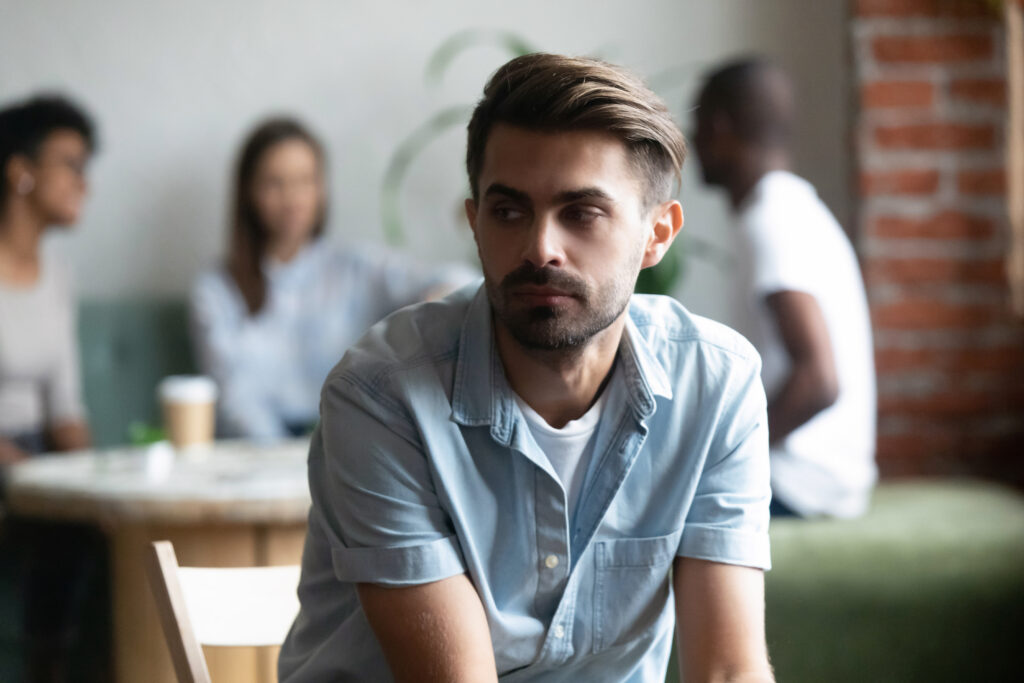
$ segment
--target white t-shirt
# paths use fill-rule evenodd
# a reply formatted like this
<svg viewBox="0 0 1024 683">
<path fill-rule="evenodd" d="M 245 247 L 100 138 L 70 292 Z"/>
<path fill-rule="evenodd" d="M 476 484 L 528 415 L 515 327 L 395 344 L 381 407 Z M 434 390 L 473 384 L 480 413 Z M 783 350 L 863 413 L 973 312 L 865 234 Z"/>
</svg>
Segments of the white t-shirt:
<svg viewBox="0 0 1024 683">
<path fill-rule="evenodd" d="M 574 513 L 593 451 L 597 429 L 608 392 L 607 385 L 600 397 L 583 416 L 569 422 L 560 429 L 554 428 L 521 398 L 513 392 L 516 401 L 528 425 L 533 438 L 554 469 L 567 496 L 567 503 L 570 519 Z"/>
<path fill-rule="evenodd" d="M 771 452 L 772 488 L 778 499 L 802 515 L 826 514 L 841 517 L 859 516 L 866 510 L 877 475 L 875 462 L 876 394 L 870 319 L 865 291 L 855 253 L 844 232 L 808 182 L 786 171 L 773 171 L 760 180 L 738 212 L 743 275 L 749 278 L 744 289 L 752 327 L 746 331 L 763 358 L 762 379 L 770 402 L 790 373 L 790 362 L 775 321 L 766 304 L 765 297 L 780 291 L 802 291 L 816 298 L 828 328 L 839 381 L 839 396 L 835 403 L 789 435 Z"/>
</svg>

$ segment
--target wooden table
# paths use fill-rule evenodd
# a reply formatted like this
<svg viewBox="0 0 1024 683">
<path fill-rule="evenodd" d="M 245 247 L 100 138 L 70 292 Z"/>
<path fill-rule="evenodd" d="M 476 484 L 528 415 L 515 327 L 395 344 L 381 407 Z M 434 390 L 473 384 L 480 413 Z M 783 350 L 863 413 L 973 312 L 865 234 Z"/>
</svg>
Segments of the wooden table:
<svg viewBox="0 0 1024 683">
<path fill-rule="evenodd" d="M 117 682 L 175 683 L 175 676 L 144 570 L 143 550 L 151 540 L 172 540 L 181 566 L 262 566 L 300 563 L 310 500 L 306 472 L 307 440 L 296 440 L 266 447 L 231 440 L 210 446 L 177 453 L 166 442 L 149 447 L 39 457 L 11 468 L 8 504 L 12 511 L 27 516 L 89 522 L 99 525 L 110 538 L 114 635 L 114 669 Z M 215 682 L 276 682 L 276 648 L 205 648 L 211 676 Z"/>
</svg>

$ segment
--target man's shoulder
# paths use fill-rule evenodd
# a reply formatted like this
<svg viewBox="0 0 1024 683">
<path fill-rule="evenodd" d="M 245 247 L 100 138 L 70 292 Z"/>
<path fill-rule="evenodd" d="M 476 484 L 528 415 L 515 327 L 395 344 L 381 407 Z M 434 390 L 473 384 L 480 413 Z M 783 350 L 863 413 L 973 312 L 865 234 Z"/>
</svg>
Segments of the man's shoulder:
<svg viewBox="0 0 1024 683">
<path fill-rule="evenodd" d="M 406 307 L 388 316 L 374 325 L 351 347 L 329 374 L 324 389 L 334 384 L 348 382 L 372 389 L 382 387 L 395 377 L 424 366 L 454 365 L 457 356 L 462 328 L 477 289 L 475 284 L 459 290 L 440 300 L 421 303 Z"/>
<path fill-rule="evenodd" d="M 737 331 L 717 321 L 692 313 L 676 300 L 668 296 L 636 294 L 632 298 L 630 309 L 630 318 L 647 345 L 655 355 L 678 358 L 680 353 L 697 353 L 719 357 L 725 362 L 760 365 L 760 356 L 751 343 Z"/>
</svg>

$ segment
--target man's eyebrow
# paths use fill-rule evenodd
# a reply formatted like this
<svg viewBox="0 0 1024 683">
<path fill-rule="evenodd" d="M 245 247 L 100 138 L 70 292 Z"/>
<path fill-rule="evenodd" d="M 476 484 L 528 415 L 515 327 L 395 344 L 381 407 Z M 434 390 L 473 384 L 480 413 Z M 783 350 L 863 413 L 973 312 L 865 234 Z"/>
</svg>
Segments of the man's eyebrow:
<svg viewBox="0 0 1024 683">
<path fill-rule="evenodd" d="M 553 198 L 557 204 L 565 204 L 586 199 L 599 199 L 610 202 L 615 202 L 614 198 L 599 187 L 593 186 L 560 192 Z M 526 192 L 498 183 L 492 183 L 484 193 L 485 198 L 496 195 L 504 196 L 524 204 L 531 204 L 532 200 Z"/>
<path fill-rule="evenodd" d="M 499 183 L 492 183 L 487 189 L 484 194 L 485 198 L 495 195 L 502 195 L 524 204 L 530 204 L 532 203 L 527 193 Z"/>
<path fill-rule="evenodd" d="M 565 191 L 556 195 L 555 199 L 558 204 L 569 203 L 576 201 L 587 199 L 599 199 L 614 203 L 614 198 L 603 190 L 597 187 L 586 187 L 580 189 Z"/>
</svg>

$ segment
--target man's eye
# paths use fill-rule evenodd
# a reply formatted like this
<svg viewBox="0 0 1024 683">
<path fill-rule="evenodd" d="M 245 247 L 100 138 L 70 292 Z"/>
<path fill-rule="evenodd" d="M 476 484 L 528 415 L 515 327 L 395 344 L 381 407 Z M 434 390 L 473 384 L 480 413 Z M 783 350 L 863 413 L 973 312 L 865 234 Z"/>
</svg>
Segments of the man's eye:
<svg viewBox="0 0 1024 683">
<path fill-rule="evenodd" d="M 584 225 L 592 223 L 602 216 L 601 212 L 591 209 L 579 207 L 572 207 L 567 209 L 563 212 L 563 216 L 566 221 Z"/>
<path fill-rule="evenodd" d="M 524 214 L 524 212 L 514 207 L 502 206 L 497 206 L 492 209 L 492 215 L 497 219 L 501 221 L 514 221 L 520 219 Z"/>
</svg>

